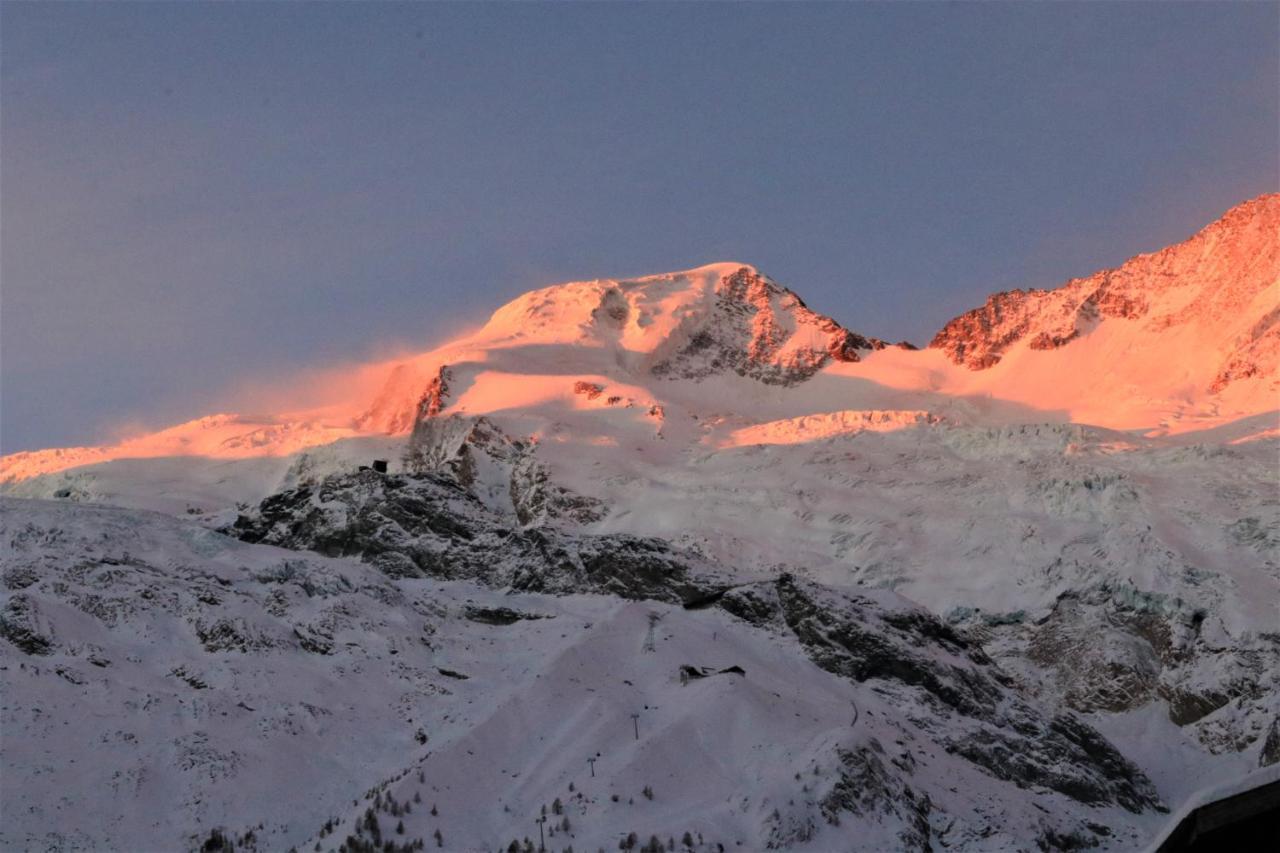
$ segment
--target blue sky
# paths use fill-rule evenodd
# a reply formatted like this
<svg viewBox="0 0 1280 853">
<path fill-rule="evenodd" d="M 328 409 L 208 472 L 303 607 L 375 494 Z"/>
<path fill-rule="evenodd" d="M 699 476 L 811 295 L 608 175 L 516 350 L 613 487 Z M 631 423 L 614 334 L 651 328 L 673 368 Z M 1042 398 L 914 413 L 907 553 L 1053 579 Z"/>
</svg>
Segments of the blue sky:
<svg viewBox="0 0 1280 853">
<path fill-rule="evenodd" d="M 380 355 L 395 347 L 425 348 L 526 290 L 567 279 L 646 274 L 728 259 L 751 262 L 854 330 L 923 344 L 943 322 L 1000 289 L 1053 285 L 1184 238 L 1237 202 L 1279 187 L 1280 5 L 1232 3 L 884 4 L 3 4 L 0 11 L 0 446 L 4 451 L 103 440 L 112 428 L 140 420 L 159 425 L 223 408 L 243 381 Z"/>
</svg>

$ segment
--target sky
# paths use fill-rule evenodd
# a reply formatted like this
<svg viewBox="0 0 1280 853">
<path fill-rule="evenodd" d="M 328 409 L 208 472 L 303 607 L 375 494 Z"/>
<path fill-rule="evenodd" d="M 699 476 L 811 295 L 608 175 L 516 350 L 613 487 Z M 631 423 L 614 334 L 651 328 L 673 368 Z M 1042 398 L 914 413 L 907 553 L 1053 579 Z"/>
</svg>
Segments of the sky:
<svg viewBox="0 0 1280 853">
<path fill-rule="evenodd" d="M 1241 200 L 1280 188 L 1280 3 L 832 4 L 574 4 L 0 3 L 0 451 L 101 442 L 138 425 L 161 426 L 233 406 L 246 384 L 288 381 L 291 374 L 431 348 L 526 290 L 562 281 L 652 274 L 729 259 L 753 264 L 850 328 L 875 336 L 924 344 L 943 323 L 1001 289 L 1053 286 L 1185 238 Z"/>
</svg>

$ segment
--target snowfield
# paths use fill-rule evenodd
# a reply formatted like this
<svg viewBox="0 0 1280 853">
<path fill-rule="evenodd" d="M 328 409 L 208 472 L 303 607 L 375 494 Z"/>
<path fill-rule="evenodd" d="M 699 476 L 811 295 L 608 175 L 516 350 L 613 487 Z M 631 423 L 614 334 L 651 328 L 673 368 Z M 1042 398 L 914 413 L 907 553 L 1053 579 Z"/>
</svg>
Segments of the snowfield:
<svg viewBox="0 0 1280 853">
<path fill-rule="evenodd" d="M 733 263 L 638 279 L 567 283 L 529 293 L 499 309 L 482 329 L 419 356 L 359 371 L 377 381 L 333 393 L 363 403 L 269 416 L 215 415 L 112 446 L 22 452 L 0 459 L 0 664 L 5 677 L 1 843 L 15 848 L 164 850 L 197 846 L 219 827 L 257 849 L 352 849 L 375 838 L 454 849 L 504 849 L 545 832 L 549 849 L 615 849 L 632 834 L 697 849 L 1137 849 L 1196 791 L 1280 761 L 1280 195 L 1245 201 L 1187 241 L 1049 291 L 1007 292 L 949 323 L 924 351 L 848 330 L 750 266 Z M 387 459 L 387 474 L 360 469 Z"/>
</svg>

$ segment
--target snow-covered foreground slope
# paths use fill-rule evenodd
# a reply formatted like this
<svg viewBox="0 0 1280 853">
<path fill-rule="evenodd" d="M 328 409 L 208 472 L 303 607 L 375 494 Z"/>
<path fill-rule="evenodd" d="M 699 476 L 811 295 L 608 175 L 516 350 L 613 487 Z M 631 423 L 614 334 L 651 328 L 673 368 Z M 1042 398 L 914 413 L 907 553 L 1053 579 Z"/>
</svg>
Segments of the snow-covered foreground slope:
<svg viewBox="0 0 1280 853">
<path fill-rule="evenodd" d="M 1130 850 L 1161 821 L 1158 794 L 1136 769 L 1082 721 L 1026 699 L 997 665 L 924 612 L 891 593 L 842 594 L 786 577 L 727 591 L 695 561 L 676 575 L 688 586 L 705 585 L 704 606 L 690 610 L 664 600 L 677 588 L 655 576 L 653 587 L 611 595 L 591 576 L 574 580 L 588 594 L 502 593 L 491 586 L 511 581 L 496 564 L 468 580 L 443 580 L 446 564 L 429 577 L 390 576 L 370 563 L 246 544 L 179 519 L 124 509 L 3 499 L 0 548 L 5 594 L 0 661 L 4 682 L 3 846 L 10 848 L 167 850 L 199 845 L 216 827 L 241 837 L 252 829 L 257 849 L 336 849 L 349 834 L 407 843 L 440 832 L 446 849 L 495 849 L 532 835 L 545 804 L 553 849 L 614 849 L 627 834 L 692 839 L 694 848 L 924 849 L 930 842 L 961 850 L 1030 849 L 1073 841 Z M 425 478 L 415 488 L 442 501 L 418 520 L 460 537 L 494 523 L 482 507 Z M 551 556 L 537 566 L 519 561 L 551 588 L 567 569 Z M 333 486 L 381 494 L 371 474 Z M 583 551 L 621 546 L 581 540 Z"/>
</svg>

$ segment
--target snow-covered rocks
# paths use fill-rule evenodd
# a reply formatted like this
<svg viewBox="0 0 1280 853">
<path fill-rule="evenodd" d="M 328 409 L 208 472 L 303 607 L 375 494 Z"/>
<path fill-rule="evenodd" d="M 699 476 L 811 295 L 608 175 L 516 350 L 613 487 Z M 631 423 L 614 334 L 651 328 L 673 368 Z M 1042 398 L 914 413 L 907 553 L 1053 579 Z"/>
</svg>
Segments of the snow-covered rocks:
<svg viewBox="0 0 1280 853">
<path fill-rule="evenodd" d="M 787 386 L 806 381 L 830 361 L 858 362 L 859 352 L 885 348 L 883 342 L 847 331 L 834 320 L 809 310 L 796 294 L 780 286 L 746 265 L 721 278 L 716 286 L 713 307 L 686 320 L 680 338 L 671 338 L 662 348 L 672 352 L 651 365 L 649 370 L 658 377 L 700 380 L 729 371 L 766 383 Z"/>
<path fill-rule="evenodd" d="M 0 643 L 5 709 L 4 845 L 168 849 L 199 846 L 218 827 L 262 850 L 338 843 L 349 833 L 371 838 L 365 810 L 374 805 L 381 835 L 404 842 L 441 832 L 447 849 L 491 849 L 528 834 L 543 805 L 558 799 L 557 840 L 592 850 L 625 834 L 703 837 L 701 849 L 815 844 L 814 849 L 918 849 L 942 839 L 959 851 L 1033 844 L 1052 835 L 1126 845 L 1158 822 L 1158 797 L 1140 773 L 1086 724 L 1028 701 L 991 660 L 928 614 L 889 592 L 845 595 L 787 577 L 731 590 L 708 564 L 641 542 L 544 540 L 543 551 L 521 551 L 522 572 L 457 561 L 430 561 L 430 577 L 406 577 L 364 545 L 374 513 L 390 517 L 389 489 L 435 529 L 456 544 L 483 538 L 493 520 L 476 501 L 448 499 L 445 485 L 391 478 L 380 492 L 361 482 L 327 485 L 326 541 L 364 554 L 363 563 L 242 543 L 184 521 L 124 509 L 3 500 L 4 614 L 34 613 L 40 647 Z M 690 663 L 737 674 L 682 682 L 681 667 Z M 560 595 L 516 591 L 509 578 L 533 578 Z M 665 567 L 635 586 L 656 553 Z M 398 545 L 408 554 L 426 533 Z"/>
<path fill-rule="evenodd" d="M 974 370 L 990 369 L 1015 345 L 1023 344 L 1032 350 L 1080 349 L 1079 341 L 1104 325 L 1123 338 L 1138 338 L 1146 343 L 1145 359 L 1158 358 L 1157 352 L 1168 351 L 1179 365 L 1192 370 L 1201 391 L 1222 392 L 1232 381 L 1259 375 L 1275 376 L 1280 358 L 1280 195 L 1268 195 L 1243 203 L 1183 243 L 1133 258 L 1121 267 L 1070 281 L 1056 290 L 1018 290 L 992 295 L 984 305 L 952 320 L 935 336 L 930 346 L 944 351 L 951 360 Z M 1125 366 L 1117 363 L 1113 369 L 1125 372 Z M 1168 341 L 1174 349 L 1157 346 Z"/>
</svg>

